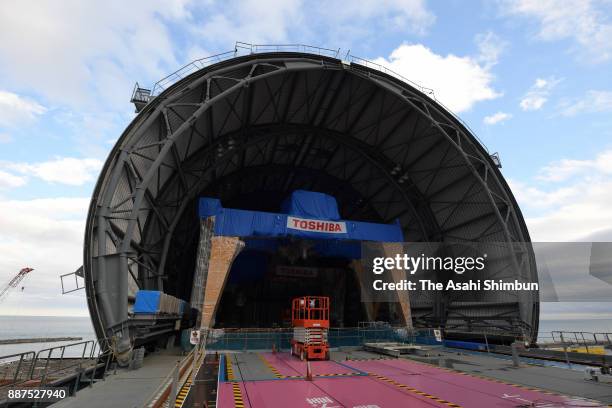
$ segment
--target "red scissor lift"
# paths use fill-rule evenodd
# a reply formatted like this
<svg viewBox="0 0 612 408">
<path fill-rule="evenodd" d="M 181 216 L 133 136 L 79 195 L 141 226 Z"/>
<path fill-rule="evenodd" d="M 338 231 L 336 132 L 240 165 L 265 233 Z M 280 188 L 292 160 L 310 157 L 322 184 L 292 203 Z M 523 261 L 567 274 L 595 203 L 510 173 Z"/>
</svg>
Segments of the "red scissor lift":
<svg viewBox="0 0 612 408">
<path fill-rule="evenodd" d="M 329 325 L 329 297 L 315 296 L 306 296 L 298 298 L 292 300 L 292 315 L 293 337 L 291 341 L 292 347 L 292 355 L 299 356 L 301 360 L 329 360 L 329 346 L 327 338 Z"/>
</svg>

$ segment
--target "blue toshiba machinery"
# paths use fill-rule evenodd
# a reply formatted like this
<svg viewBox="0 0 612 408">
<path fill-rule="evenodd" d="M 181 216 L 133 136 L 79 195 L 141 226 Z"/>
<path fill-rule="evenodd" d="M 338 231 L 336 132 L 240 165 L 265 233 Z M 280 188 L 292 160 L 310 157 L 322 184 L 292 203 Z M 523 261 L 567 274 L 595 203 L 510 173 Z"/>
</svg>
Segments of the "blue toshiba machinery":
<svg viewBox="0 0 612 408">
<path fill-rule="evenodd" d="M 216 317 L 216 327 L 269 327 L 287 325 L 291 298 L 306 295 L 332 295 L 332 326 L 355 325 L 366 318 L 361 311 L 360 291 L 351 262 L 361 259 L 361 242 L 403 242 L 403 235 L 399 222 L 387 224 L 341 219 L 336 200 L 332 195 L 296 189 L 281 204 L 279 212 L 265 212 L 223 207 L 220 200 L 215 198 L 201 198 L 199 202 L 199 216 L 204 219 L 214 216 L 214 236 L 238 237 L 246 244 L 233 263 L 225 290 Z"/>
<path fill-rule="evenodd" d="M 239 209 L 223 208 L 219 199 L 213 198 L 201 198 L 199 204 L 199 215 L 203 218 L 215 215 L 215 235 L 230 236 L 249 238 L 268 238 L 299 237 L 320 240 L 398 242 L 403 241 L 403 234 L 398 221 L 392 224 L 384 224 L 344 220 L 340 219 L 337 204 L 334 197 L 326 194 L 302 190 L 296 190 L 282 203 L 281 212 L 277 213 L 243 210 Z"/>
<path fill-rule="evenodd" d="M 376 242 L 402 242 L 403 235 L 399 222 L 385 224 L 341 219 L 336 200 L 332 195 L 296 189 L 283 201 L 278 212 L 267 212 L 223 207 L 218 198 L 199 198 L 198 213 L 202 221 L 214 216 L 213 236 L 238 237 L 246 244 L 233 262 L 215 319 L 215 327 L 247 328 L 252 327 L 281 327 L 289 324 L 290 299 L 297 296 L 310 295 L 332 296 L 332 326 L 356 326 L 359 321 L 366 320 L 360 308 L 359 288 L 350 263 L 361 258 L 361 243 L 365 241 Z M 179 292 L 168 285 L 169 294 L 153 290 L 141 290 L 136 293 L 132 313 L 134 322 L 150 336 L 162 322 L 185 321 L 186 315 L 193 312 L 187 301 L 191 295 L 184 291 L 181 299 L 174 296 Z"/>
</svg>

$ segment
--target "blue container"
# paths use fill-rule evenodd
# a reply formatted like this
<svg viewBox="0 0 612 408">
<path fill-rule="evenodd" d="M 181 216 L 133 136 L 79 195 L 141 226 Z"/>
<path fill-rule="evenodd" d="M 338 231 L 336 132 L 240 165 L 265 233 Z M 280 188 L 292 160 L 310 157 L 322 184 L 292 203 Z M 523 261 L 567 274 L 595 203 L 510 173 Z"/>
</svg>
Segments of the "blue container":
<svg viewBox="0 0 612 408">
<path fill-rule="evenodd" d="M 159 312 L 159 308 L 161 295 L 161 291 L 143 290 L 139 290 L 136 294 L 136 298 L 135 303 L 133 308 L 133 312 L 136 313 L 150 314 Z"/>
</svg>

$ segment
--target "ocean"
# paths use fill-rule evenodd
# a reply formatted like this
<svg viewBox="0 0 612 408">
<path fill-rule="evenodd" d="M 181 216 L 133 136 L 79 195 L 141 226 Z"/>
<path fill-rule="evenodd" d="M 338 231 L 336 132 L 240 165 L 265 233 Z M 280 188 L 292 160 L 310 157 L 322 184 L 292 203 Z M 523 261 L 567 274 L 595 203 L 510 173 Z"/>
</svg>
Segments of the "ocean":
<svg viewBox="0 0 612 408">
<path fill-rule="evenodd" d="M 81 337 L 85 340 L 95 340 L 95 334 L 89 317 L 70 317 L 20 316 L 0 316 L 0 339 L 43 337 L 62 337 L 66 336 Z M 554 330 L 596 332 L 605 332 L 612 333 L 612 319 L 577 319 L 575 320 L 540 320 L 540 338 L 543 339 L 550 336 L 550 332 Z M 0 345 L 0 356 L 4 356 L 29 351 L 37 351 L 60 345 L 73 343 L 75 342 L 55 342 L 53 343 L 38 343 L 7 345 Z M 66 351 L 66 356 L 77 356 L 83 350 L 74 348 Z"/>
<path fill-rule="evenodd" d="M 604 333 L 612 333 L 612 319 L 586 319 L 564 320 L 544 320 L 540 319 L 539 330 L 539 341 L 543 342 L 552 340 L 550 332 L 554 331 L 577 332 Z M 560 340 L 559 335 L 555 336 L 556 340 Z M 571 335 L 566 338 L 571 338 Z"/>
<path fill-rule="evenodd" d="M 82 337 L 83 341 L 96 339 L 91 321 L 89 317 L 38 316 L 0 316 L 0 339 L 32 338 L 33 337 Z M 39 343 L 0 345 L 0 356 L 3 356 L 30 351 L 37 351 L 61 345 L 74 343 L 78 341 L 71 341 L 67 342 Z M 82 348 L 78 347 L 72 347 L 66 350 L 66 357 L 74 357 L 80 355 Z"/>
</svg>

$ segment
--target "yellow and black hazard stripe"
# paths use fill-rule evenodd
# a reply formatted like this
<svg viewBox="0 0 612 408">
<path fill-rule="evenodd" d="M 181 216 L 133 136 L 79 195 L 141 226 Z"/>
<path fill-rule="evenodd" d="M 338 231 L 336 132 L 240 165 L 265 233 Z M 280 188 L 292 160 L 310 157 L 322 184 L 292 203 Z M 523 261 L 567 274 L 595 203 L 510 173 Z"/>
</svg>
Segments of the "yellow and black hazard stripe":
<svg viewBox="0 0 612 408">
<path fill-rule="evenodd" d="M 367 361 L 386 360 L 396 360 L 397 358 L 389 357 L 385 357 L 365 358 L 352 358 L 347 356 L 347 360 L 350 361 Z"/>
<path fill-rule="evenodd" d="M 183 406 L 185 400 L 189 392 L 192 383 L 191 376 L 189 376 L 187 380 L 183 385 L 177 394 L 177 396 L 174 405 L 175 408 L 179 408 Z"/>
<path fill-rule="evenodd" d="M 553 395 L 567 397 L 569 396 L 562 394 L 534 387 L 531 387 L 513 383 L 498 379 L 481 375 L 466 372 L 458 370 L 445 367 L 440 367 L 434 364 L 423 362 L 411 360 L 410 361 L 415 363 L 434 367 L 441 370 L 462 375 L 485 380 L 491 382 L 507 385 L 526 390 L 533 391 L 537 391 L 549 395 Z"/>
<path fill-rule="evenodd" d="M 354 376 L 365 375 L 360 373 L 354 372 L 350 372 L 348 373 L 342 373 L 322 374 L 317 374 L 313 376 L 316 377 L 331 377 L 350 376 Z"/>
<path fill-rule="evenodd" d="M 226 367 L 227 375 L 227 379 L 230 381 L 236 380 L 235 379 L 231 357 L 229 354 L 225 354 Z"/>
<path fill-rule="evenodd" d="M 258 353 L 258 356 L 266 366 L 274 375 L 277 378 L 282 378 L 282 379 L 291 377 L 292 378 L 301 378 L 298 376 L 299 377 L 291 376 L 284 376 L 266 359 L 263 355 Z"/>
<path fill-rule="evenodd" d="M 232 382 L 232 389 L 234 401 L 234 404 L 235 408 L 244 408 L 244 402 L 241 391 L 240 386 L 238 382 Z"/>
<path fill-rule="evenodd" d="M 548 395 L 553 395 L 568 398 L 577 398 L 568 395 L 547 390 L 535 387 L 512 383 L 507 381 L 485 376 L 466 372 L 444 367 L 440 367 L 434 364 L 412 360 L 410 361 L 415 363 L 434 367 L 445 371 L 454 373 L 475 378 L 482 379 L 487 381 L 511 386 L 517 388 L 530 391 L 534 391 L 542 393 Z M 585 399 L 590 402 L 598 403 L 600 402 L 590 399 Z"/>
<path fill-rule="evenodd" d="M 194 373 L 192 369 L 191 371 L 187 376 L 187 378 L 185 382 L 182 386 L 178 393 L 174 404 L 175 408 L 179 408 L 182 407 L 186 398 L 189 393 L 192 383 Z M 200 367 L 200 365 L 205 357 L 203 353 L 202 355 L 196 362 L 196 366 Z"/>
<path fill-rule="evenodd" d="M 405 391 L 422 396 L 453 408 L 461 408 L 461 405 L 456 404 L 430 394 L 426 393 L 415 388 L 404 384 L 399 383 L 396 381 L 387 377 L 373 373 L 369 373 L 369 375 L 380 380 L 388 383 Z"/>
</svg>

